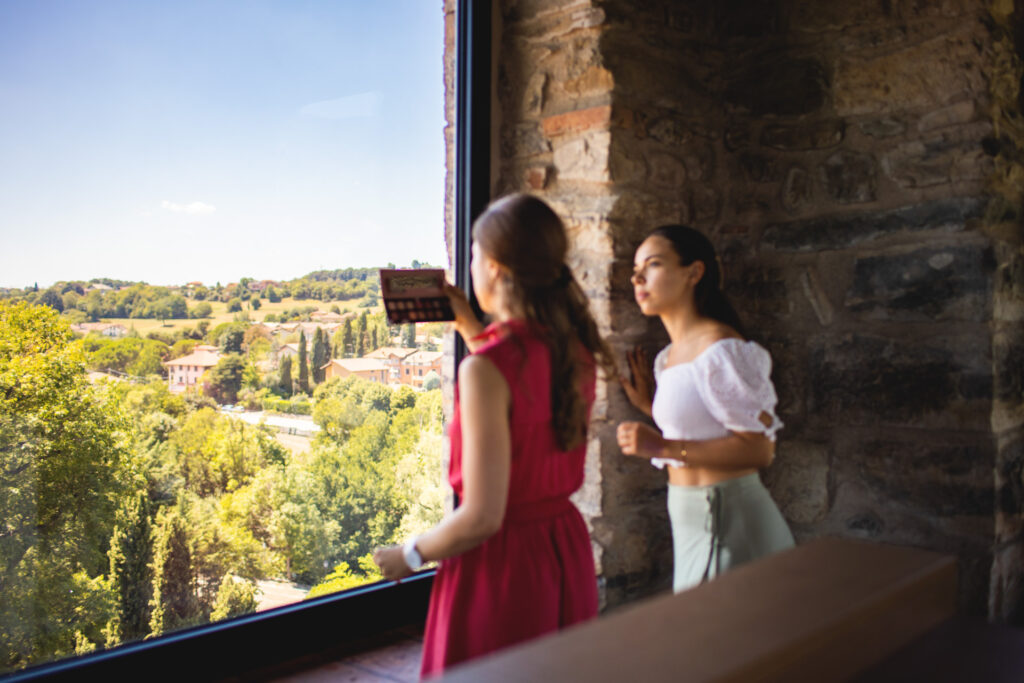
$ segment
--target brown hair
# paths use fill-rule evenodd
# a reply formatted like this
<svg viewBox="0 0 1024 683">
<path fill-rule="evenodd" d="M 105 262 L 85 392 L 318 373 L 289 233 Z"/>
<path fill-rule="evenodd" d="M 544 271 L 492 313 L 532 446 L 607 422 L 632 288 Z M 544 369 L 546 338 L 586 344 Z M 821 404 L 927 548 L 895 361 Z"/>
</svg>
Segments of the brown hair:
<svg viewBox="0 0 1024 683">
<path fill-rule="evenodd" d="M 551 363 L 551 382 L 550 393 L 553 426 L 560 448 L 567 451 L 580 444 L 585 437 L 588 419 L 586 402 L 582 394 L 581 368 L 587 360 L 581 357 L 580 347 L 586 349 L 609 376 L 615 376 L 616 371 L 610 350 L 600 335 L 589 309 L 587 298 L 565 261 L 568 248 L 568 239 L 562 221 L 544 201 L 528 194 L 514 194 L 493 201 L 473 225 L 473 238 L 487 255 L 509 270 L 508 293 L 527 320 L 537 324 L 550 351 Z"/>
</svg>

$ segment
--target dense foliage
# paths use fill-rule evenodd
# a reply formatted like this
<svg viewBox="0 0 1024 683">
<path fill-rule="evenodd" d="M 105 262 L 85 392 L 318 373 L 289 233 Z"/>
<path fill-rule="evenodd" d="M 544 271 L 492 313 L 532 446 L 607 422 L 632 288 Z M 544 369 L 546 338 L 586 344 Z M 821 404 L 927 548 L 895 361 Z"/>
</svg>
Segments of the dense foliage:
<svg viewBox="0 0 1024 683">
<path fill-rule="evenodd" d="M 317 387 L 310 402 L 319 431 L 308 452 L 294 453 L 282 446 L 271 428 L 251 425 L 216 410 L 212 401 L 200 394 L 172 395 L 164 382 L 87 381 L 86 365 L 131 369 L 171 350 L 162 340 L 75 340 L 54 307 L 0 300 L 0 586 L 0 670 L 7 670 L 250 611 L 259 603 L 258 580 L 281 579 L 316 585 L 317 594 L 378 578 L 366 560 L 375 545 L 396 541 L 437 521 L 444 505 L 441 468 L 441 392 L 393 389 L 356 378 L 328 380 Z M 251 353 L 268 342 L 253 334 L 209 376 L 222 392 L 252 392 Z M 237 337 L 225 328 L 216 333 L 234 347 Z M 185 353 L 193 343 L 174 344 L 177 353 Z"/>
</svg>

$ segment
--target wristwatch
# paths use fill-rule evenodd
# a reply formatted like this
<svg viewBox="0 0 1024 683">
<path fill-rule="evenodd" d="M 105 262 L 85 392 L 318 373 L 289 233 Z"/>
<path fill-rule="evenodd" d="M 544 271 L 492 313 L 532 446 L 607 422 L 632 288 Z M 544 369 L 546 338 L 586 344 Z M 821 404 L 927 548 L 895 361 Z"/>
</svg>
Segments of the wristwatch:
<svg viewBox="0 0 1024 683">
<path fill-rule="evenodd" d="M 402 552 L 404 560 L 410 570 L 414 572 L 419 570 L 424 563 L 422 558 L 416 547 L 417 536 L 413 536 L 404 544 Z"/>
</svg>

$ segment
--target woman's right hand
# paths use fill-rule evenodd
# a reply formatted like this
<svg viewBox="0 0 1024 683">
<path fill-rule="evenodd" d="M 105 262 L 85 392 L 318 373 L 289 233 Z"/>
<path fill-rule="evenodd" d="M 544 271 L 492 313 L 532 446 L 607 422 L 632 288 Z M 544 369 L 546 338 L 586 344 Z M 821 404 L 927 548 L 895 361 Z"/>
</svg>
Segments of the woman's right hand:
<svg viewBox="0 0 1024 683">
<path fill-rule="evenodd" d="M 620 381 L 630 403 L 647 415 L 651 417 L 655 382 L 652 363 L 646 350 L 639 345 L 626 353 L 626 357 L 630 372 L 628 378 L 624 375 L 620 375 Z"/>
<path fill-rule="evenodd" d="M 447 295 L 455 317 L 454 325 L 457 332 L 467 341 L 484 330 L 484 326 L 476 316 L 466 294 L 459 288 L 446 282 L 444 290 Z"/>
<path fill-rule="evenodd" d="M 645 424 L 637 422 L 625 422 L 618 425 L 616 435 L 618 444 L 623 454 L 645 458 L 661 457 L 665 448 L 666 441 L 659 431 Z"/>
</svg>

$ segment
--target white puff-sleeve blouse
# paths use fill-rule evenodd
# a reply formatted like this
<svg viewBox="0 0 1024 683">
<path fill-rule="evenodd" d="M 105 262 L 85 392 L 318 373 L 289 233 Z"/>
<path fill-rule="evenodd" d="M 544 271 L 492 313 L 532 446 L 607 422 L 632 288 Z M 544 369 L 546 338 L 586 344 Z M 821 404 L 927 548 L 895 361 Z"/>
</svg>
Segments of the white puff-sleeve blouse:
<svg viewBox="0 0 1024 683">
<path fill-rule="evenodd" d="M 665 438 L 673 440 L 706 440 L 728 436 L 730 432 L 760 432 L 774 441 L 776 433 L 783 425 L 775 413 L 777 396 L 770 378 L 772 363 L 769 352 L 755 342 L 736 338 L 715 341 L 692 361 L 666 367 L 669 346 L 665 348 L 655 357 L 654 371 L 657 384 L 652 409 L 653 418 Z M 680 460 L 654 457 L 652 464 L 661 469 L 666 465 L 685 466 Z M 767 425 L 759 418 L 765 413 L 771 420 Z"/>
</svg>

